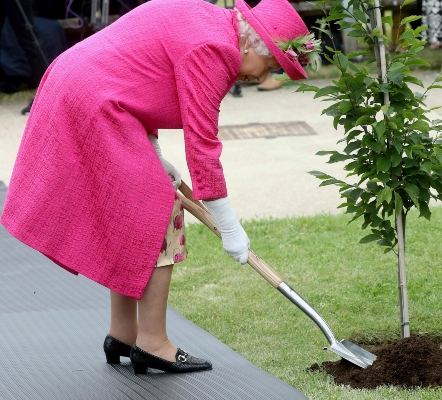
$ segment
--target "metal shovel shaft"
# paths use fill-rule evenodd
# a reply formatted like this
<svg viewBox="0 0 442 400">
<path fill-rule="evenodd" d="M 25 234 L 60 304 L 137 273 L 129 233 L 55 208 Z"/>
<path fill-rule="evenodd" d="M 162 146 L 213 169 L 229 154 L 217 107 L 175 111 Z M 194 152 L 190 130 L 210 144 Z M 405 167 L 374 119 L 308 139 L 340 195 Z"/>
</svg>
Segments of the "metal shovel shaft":
<svg viewBox="0 0 442 400">
<path fill-rule="evenodd" d="M 376 356 L 357 345 L 349 341 L 344 339 L 339 342 L 335 337 L 329 326 L 323 318 L 292 288 L 287 283 L 283 282 L 276 288 L 278 290 L 310 318 L 316 323 L 326 337 L 330 345 L 328 349 L 334 352 L 343 358 L 363 368 L 365 368 L 370 365 L 376 360 Z"/>
<path fill-rule="evenodd" d="M 330 328 L 323 318 L 292 288 L 286 283 L 282 282 L 277 288 L 278 290 L 310 318 L 315 322 L 324 334 L 330 344 L 333 344 L 336 340 Z"/>
</svg>

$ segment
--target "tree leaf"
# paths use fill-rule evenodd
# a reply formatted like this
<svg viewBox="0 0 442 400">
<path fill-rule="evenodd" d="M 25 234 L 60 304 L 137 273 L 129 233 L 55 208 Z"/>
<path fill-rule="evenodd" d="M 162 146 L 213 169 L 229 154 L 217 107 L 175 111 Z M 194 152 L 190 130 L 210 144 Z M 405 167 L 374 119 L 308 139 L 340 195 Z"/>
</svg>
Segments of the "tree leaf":
<svg viewBox="0 0 442 400">
<path fill-rule="evenodd" d="M 381 239 L 381 236 L 377 234 L 370 234 L 360 239 L 359 243 L 364 244 L 368 243 Z"/>
<path fill-rule="evenodd" d="M 424 49 L 425 46 L 424 46 L 426 42 L 420 42 L 415 44 L 410 47 L 409 52 L 412 52 L 417 53 Z"/>
<path fill-rule="evenodd" d="M 442 164 L 442 149 L 438 147 L 435 147 L 434 150 L 434 154 L 440 163 Z"/>
<path fill-rule="evenodd" d="M 417 130 L 421 132 L 428 132 L 430 128 L 427 122 L 422 120 L 418 120 L 410 125 L 409 129 L 412 130 Z"/>
<path fill-rule="evenodd" d="M 300 92 L 313 91 L 317 92 L 319 89 L 319 88 L 309 84 L 301 83 L 299 87 L 297 88 L 296 92 Z"/>
<path fill-rule="evenodd" d="M 336 21 L 334 20 L 349 18 L 350 16 L 350 15 L 342 13 L 340 14 L 338 13 L 334 14 L 335 13 L 331 14 L 325 19 L 326 22 L 331 21 Z"/>
<path fill-rule="evenodd" d="M 393 69 L 392 66 L 389 71 L 388 71 L 386 75 L 388 79 L 397 85 L 399 85 L 402 81 L 404 77 L 403 70 L 404 67 L 402 63 L 401 65 L 403 66 L 401 68 L 397 68 Z"/>
<path fill-rule="evenodd" d="M 350 142 L 345 148 L 344 151 L 347 154 L 349 154 L 355 150 L 359 149 L 361 145 L 361 141 L 359 140 L 358 140 Z"/>
<path fill-rule="evenodd" d="M 324 33 L 325 35 L 330 37 L 332 36 L 330 30 L 321 28 L 320 26 L 315 26 L 315 29 L 319 31 Z"/>
<path fill-rule="evenodd" d="M 376 124 L 375 129 L 375 130 L 377 134 L 377 139 L 380 141 L 386 130 L 385 120 L 382 120 Z"/>
<path fill-rule="evenodd" d="M 424 87 L 424 85 L 420 79 L 410 76 L 408 76 L 404 78 L 404 82 L 414 83 L 415 84 L 419 86 Z"/>
<path fill-rule="evenodd" d="M 348 111 L 352 110 L 353 106 L 354 105 L 350 102 L 352 101 L 340 101 L 338 109 L 342 114 L 346 114 Z"/>
<path fill-rule="evenodd" d="M 390 187 L 386 186 L 380 191 L 376 197 L 376 203 L 377 207 L 379 206 L 385 201 L 389 204 L 392 198 L 392 193 L 393 193 Z"/>
<path fill-rule="evenodd" d="M 422 59 L 416 58 L 418 59 L 411 59 L 406 61 L 405 64 L 406 66 L 415 65 L 426 66 L 430 67 L 431 65 L 429 62 L 423 59 Z"/>
<path fill-rule="evenodd" d="M 369 115 L 364 115 L 360 117 L 359 117 L 355 123 L 354 126 L 361 125 L 371 124 L 373 122 L 373 118 Z"/>
<path fill-rule="evenodd" d="M 352 158 L 352 156 L 347 155 L 336 152 L 334 154 L 330 156 L 329 161 L 326 163 L 334 163 L 347 160 Z"/>
<path fill-rule="evenodd" d="M 423 173 L 425 174 L 419 174 L 419 176 L 418 183 L 421 188 L 420 191 L 420 200 L 429 201 L 430 197 L 430 193 L 429 189 L 431 185 L 429 177 L 429 174 Z"/>
<path fill-rule="evenodd" d="M 316 93 L 314 97 L 315 98 L 316 98 L 329 95 L 331 94 L 335 94 L 338 92 L 338 88 L 335 86 L 326 86 L 326 87 L 319 89 Z"/>
<path fill-rule="evenodd" d="M 357 37 L 355 38 L 361 37 L 365 37 L 367 33 L 365 31 L 361 30 L 352 30 L 345 34 L 350 37 Z"/>
<path fill-rule="evenodd" d="M 382 17 L 382 22 L 387 25 L 392 26 L 393 26 L 393 21 L 392 16 L 388 15 L 390 16 L 386 16 Z"/>
<path fill-rule="evenodd" d="M 404 64 L 400 62 L 395 62 L 390 66 L 389 70 L 392 71 L 400 69 L 403 69 L 404 68 Z"/>
<path fill-rule="evenodd" d="M 404 1 L 401 6 L 401 9 L 407 5 L 414 2 L 415 1 L 417 0 L 404 0 Z"/>
<path fill-rule="evenodd" d="M 431 167 L 432 163 L 430 161 L 426 161 L 420 165 L 420 170 L 426 174 L 430 175 L 431 173 Z"/>
<path fill-rule="evenodd" d="M 405 30 L 401 35 L 399 39 L 403 40 L 407 40 L 414 39 L 414 35 L 412 31 L 408 30 Z M 399 48 L 401 47 L 400 45 Z"/>
<path fill-rule="evenodd" d="M 388 126 L 394 130 L 398 129 L 397 128 L 397 126 L 395 122 L 391 121 L 389 121 L 388 124 Z"/>
<path fill-rule="evenodd" d="M 345 186 L 346 184 L 346 183 L 340 180 L 338 180 L 334 178 L 330 179 L 323 180 L 319 186 L 327 186 L 333 184 L 334 184 L 338 186 Z"/>
<path fill-rule="evenodd" d="M 392 167 L 395 167 L 402 163 L 402 158 L 400 154 L 392 149 L 391 155 L 390 158 Z"/>
<path fill-rule="evenodd" d="M 419 208 L 419 204 L 418 200 L 419 194 L 419 188 L 415 185 L 410 183 L 406 183 L 404 187 L 404 189 L 410 197 L 416 207 Z"/>
<path fill-rule="evenodd" d="M 347 198 L 351 198 L 352 200 L 357 201 L 360 196 L 363 192 L 364 190 L 361 188 L 356 188 L 352 190 L 346 195 Z"/>
<path fill-rule="evenodd" d="M 370 214 L 371 224 L 372 227 L 380 227 L 380 226 L 384 220 L 381 218 L 376 214 Z"/>
<path fill-rule="evenodd" d="M 433 175 L 433 177 L 430 182 L 431 187 L 435 189 L 436 190 L 438 195 L 441 195 L 442 193 L 442 182 L 438 176 L 437 175 Z"/>
<path fill-rule="evenodd" d="M 379 154 L 381 152 L 382 148 L 380 142 L 376 141 L 373 137 L 369 136 L 364 141 L 366 145 L 367 146 L 375 152 Z"/>
<path fill-rule="evenodd" d="M 385 115 L 390 116 L 394 111 L 390 105 L 386 104 L 381 107 L 381 110 Z"/>
<path fill-rule="evenodd" d="M 319 171 L 309 171 L 308 173 L 318 178 L 319 179 L 328 179 L 333 178 L 333 177 L 329 175 Z"/>
<path fill-rule="evenodd" d="M 422 32 L 423 31 L 429 28 L 427 27 L 429 26 L 423 25 L 420 26 L 415 29 L 414 28 L 414 32 L 416 36 Z"/>
<path fill-rule="evenodd" d="M 419 217 L 423 217 L 430 221 L 431 218 L 431 212 L 429 208 L 427 203 L 425 202 L 420 201 L 419 204 L 419 208 L 420 212 Z"/>
<path fill-rule="evenodd" d="M 377 165 L 377 171 L 380 172 L 385 172 L 389 170 L 391 166 L 391 162 L 389 158 L 385 157 L 380 157 L 377 162 L 376 167 Z"/>
<path fill-rule="evenodd" d="M 364 49 L 348 53 L 347 56 L 349 59 L 354 58 L 359 56 L 370 55 L 372 54 L 371 50 Z"/>
<path fill-rule="evenodd" d="M 354 213 L 358 214 L 353 218 L 358 218 L 362 213 L 363 207 L 362 207 L 358 205 L 351 205 L 347 207 L 346 214 Z"/>
<path fill-rule="evenodd" d="M 355 18 L 365 24 L 367 20 L 366 15 L 364 12 L 355 8 L 353 10 L 353 14 Z"/>
<path fill-rule="evenodd" d="M 318 151 L 316 154 L 316 155 L 321 156 L 334 154 L 337 152 L 335 151 Z"/>
<path fill-rule="evenodd" d="M 404 25 L 411 22 L 419 20 L 423 17 L 422 16 L 413 15 L 403 18 L 400 24 L 403 25 Z"/>
<path fill-rule="evenodd" d="M 348 64 L 348 59 L 344 54 L 340 53 L 339 52 L 336 56 L 336 53 L 334 57 L 337 61 L 336 66 L 343 72 L 345 72 L 347 70 Z"/>
<path fill-rule="evenodd" d="M 342 115 L 342 114 L 339 110 L 339 102 L 333 104 L 329 107 L 323 110 L 322 113 L 323 114 L 334 117 L 341 117 Z M 335 128 L 336 130 L 336 125 Z M 338 119 L 339 121 L 339 118 Z"/>
<path fill-rule="evenodd" d="M 389 172 L 378 172 L 376 176 L 378 180 L 384 184 L 385 184 L 389 181 L 391 177 L 391 173 Z"/>
</svg>

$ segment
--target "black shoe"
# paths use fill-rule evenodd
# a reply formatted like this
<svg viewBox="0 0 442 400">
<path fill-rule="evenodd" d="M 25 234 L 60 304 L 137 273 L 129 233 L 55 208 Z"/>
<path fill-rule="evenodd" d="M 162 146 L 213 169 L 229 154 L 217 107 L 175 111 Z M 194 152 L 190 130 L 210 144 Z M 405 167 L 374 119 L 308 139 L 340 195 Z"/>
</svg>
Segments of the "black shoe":
<svg viewBox="0 0 442 400">
<path fill-rule="evenodd" d="M 149 367 L 167 372 L 180 373 L 195 371 L 206 370 L 212 368 L 212 364 L 208 361 L 190 356 L 184 351 L 178 348 L 176 355 L 176 362 L 171 362 L 151 354 L 141 349 L 135 345 L 133 345 L 131 350 L 130 357 L 134 370 L 134 374 L 146 374 Z"/>
<path fill-rule="evenodd" d="M 107 363 L 112 364 L 120 364 L 120 356 L 126 357 L 130 357 L 131 346 L 120 341 L 114 338 L 110 335 L 107 335 L 104 341 L 103 347 L 106 357 Z"/>
<path fill-rule="evenodd" d="M 30 113 L 31 108 L 33 104 L 34 98 L 26 107 L 22 109 L 21 114 L 24 115 L 28 113 Z"/>
</svg>

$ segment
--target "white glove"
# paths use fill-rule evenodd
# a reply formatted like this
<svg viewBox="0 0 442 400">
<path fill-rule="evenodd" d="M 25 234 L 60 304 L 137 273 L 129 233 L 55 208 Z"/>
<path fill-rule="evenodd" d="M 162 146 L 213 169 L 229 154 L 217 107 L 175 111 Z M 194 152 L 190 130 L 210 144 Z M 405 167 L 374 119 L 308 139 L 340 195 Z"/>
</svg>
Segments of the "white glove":
<svg viewBox="0 0 442 400">
<path fill-rule="evenodd" d="M 203 203 L 215 220 L 222 237 L 222 240 L 224 249 L 233 259 L 241 264 L 246 264 L 248 259 L 248 255 L 250 244 L 249 238 L 237 218 L 228 198 L 229 197 L 224 198 L 212 201 L 203 201 Z"/>
<path fill-rule="evenodd" d="M 159 145 L 158 139 L 155 135 L 149 134 L 148 133 L 148 138 L 151 143 L 154 147 L 159 158 L 164 168 L 170 177 L 173 178 L 173 185 L 176 191 L 181 184 L 181 175 L 177 169 L 171 164 L 166 160 L 163 158 L 160 146 Z"/>
</svg>

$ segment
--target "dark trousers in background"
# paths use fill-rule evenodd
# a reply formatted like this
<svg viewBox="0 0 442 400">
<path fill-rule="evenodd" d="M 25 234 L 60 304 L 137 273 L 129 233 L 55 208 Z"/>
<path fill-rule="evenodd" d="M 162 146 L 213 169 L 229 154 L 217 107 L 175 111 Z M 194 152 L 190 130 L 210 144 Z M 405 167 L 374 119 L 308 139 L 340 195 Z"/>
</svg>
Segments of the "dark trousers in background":
<svg viewBox="0 0 442 400">
<path fill-rule="evenodd" d="M 27 58 L 32 70 L 32 80 L 36 87 L 37 87 L 48 66 L 47 61 L 38 43 L 36 43 L 36 36 L 33 30 L 33 4 L 32 0 L 0 0 L 0 33 L 2 29 L 6 17 L 8 19 L 15 35 Z M 26 16 L 26 19 L 20 9 L 20 5 Z"/>
</svg>

